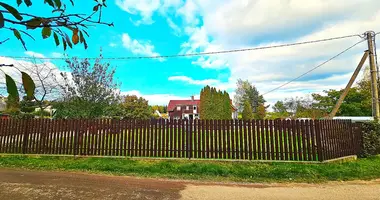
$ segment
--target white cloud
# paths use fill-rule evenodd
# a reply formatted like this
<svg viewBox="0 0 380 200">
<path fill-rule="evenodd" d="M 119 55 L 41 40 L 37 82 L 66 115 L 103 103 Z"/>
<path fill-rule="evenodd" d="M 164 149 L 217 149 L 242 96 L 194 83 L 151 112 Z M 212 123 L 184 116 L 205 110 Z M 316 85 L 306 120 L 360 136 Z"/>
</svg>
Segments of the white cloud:
<svg viewBox="0 0 380 200">
<path fill-rule="evenodd" d="M 169 9 L 178 7 L 182 2 L 181 0 L 116 0 L 116 5 L 118 6 L 123 10 L 133 15 L 138 15 L 142 18 L 132 23 L 134 23 L 137 27 L 138 26 L 142 24 L 148 25 L 154 23 L 152 17 L 154 13 L 159 12 L 164 16 Z"/>
<path fill-rule="evenodd" d="M 154 46 L 148 41 L 139 41 L 135 39 L 132 39 L 127 33 L 123 33 L 125 34 L 122 34 L 122 39 L 123 45 L 126 49 L 130 50 L 133 54 L 147 56 L 154 56 L 152 57 L 160 56 L 160 54 L 154 51 Z M 165 60 L 161 58 L 157 59 L 161 62 Z"/>
<path fill-rule="evenodd" d="M 211 85 L 218 84 L 219 82 L 218 80 L 212 79 L 199 80 L 195 80 L 189 77 L 185 76 L 172 76 L 167 79 L 170 81 L 180 81 L 193 85 Z"/>
<path fill-rule="evenodd" d="M 178 36 L 180 35 L 182 31 L 181 31 L 180 27 L 173 22 L 170 18 L 167 18 L 167 22 L 169 26 L 169 27 L 173 29 L 175 35 Z"/>
<path fill-rule="evenodd" d="M 199 20 L 196 15 L 196 14 L 198 10 L 198 5 L 192 0 L 187 0 L 185 4 L 177 10 L 177 14 L 183 16 L 186 22 L 186 23 L 190 24 L 195 25 L 199 24 Z"/>
<path fill-rule="evenodd" d="M 119 46 L 115 43 L 112 42 L 110 43 L 109 44 L 110 47 L 114 47 Z"/>
<path fill-rule="evenodd" d="M 45 56 L 43 54 L 34 52 L 32 51 L 28 51 L 24 52 L 25 54 L 31 57 L 40 58 L 45 58 Z"/>
<path fill-rule="evenodd" d="M 189 97 L 185 97 L 179 96 L 172 94 L 142 94 L 140 91 L 134 90 L 130 91 L 125 91 L 120 93 L 123 95 L 135 95 L 139 97 L 142 97 L 148 100 L 148 103 L 151 105 L 168 105 L 169 101 L 172 100 L 182 100 L 191 98 Z M 196 96 L 196 98 L 199 98 L 199 96 Z"/>
<path fill-rule="evenodd" d="M 338 36 L 363 33 L 368 30 L 376 29 L 380 21 L 380 0 L 364 0 L 360 1 L 350 0 L 311 0 L 306 3 L 301 0 L 273 0 L 269 1 L 263 0 L 187 0 L 182 3 L 177 3 L 175 11 L 169 14 L 182 18 L 182 33 L 189 37 L 187 41 L 182 44 L 180 54 L 259 47 L 328 38 Z M 291 47 L 205 56 L 191 58 L 191 62 L 204 68 L 219 69 L 228 68 L 231 76 L 226 84 L 220 82 L 214 85 L 231 91 L 235 87 L 235 83 L 238 78 L 247 79 L 257 86 L 261 93 L 268 91 L 302 74 L 360 40 L 360 37 Z M 309 74 L 302 79 L 294 82 L 281 89 L 267 95 L 268 100 L 272 101 L 292 95 L 300 95 L 332 88 L 338 89 L 344 87 L 366 48 L 366 43 L 362 43 L 348 52 Z M 167 8 L 164 13 L 168 15 Z"/>
<path fill-rule="evenodd" d="M 52 57 L 57 58 L 61 58 L 65 56 L 61 53 L 55 52 L 53 52 L 51 53 Z"/>
<path fill-rule="evenodd" d="M 122 9 L 131 14 L 135 14 L 138 13 L 142 18 L 139 22 L 138 24 L 151 24 L 155 21 L 152 20 L 152 16 L 155 11 L 159 9 L 160 5 L 160 0 L 116 0 L 116 5 L 117 5 Z"/>
</svg>

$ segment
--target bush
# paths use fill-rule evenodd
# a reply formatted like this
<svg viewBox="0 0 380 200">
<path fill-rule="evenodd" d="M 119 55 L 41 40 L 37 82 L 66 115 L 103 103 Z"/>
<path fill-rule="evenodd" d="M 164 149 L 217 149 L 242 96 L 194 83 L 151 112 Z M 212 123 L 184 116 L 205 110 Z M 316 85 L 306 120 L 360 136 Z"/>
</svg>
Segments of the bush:
<svg viewBox="0 0 380 200">
<path fill-rule="evenodd" d="M 369 123 L 363 123 L 362 126 L 362 149 L 360 155 L 362 157 L 368 157 L 374 155 L 380 154 L 380 124 L 377 122 L 371 122 Z"/>
</svg>

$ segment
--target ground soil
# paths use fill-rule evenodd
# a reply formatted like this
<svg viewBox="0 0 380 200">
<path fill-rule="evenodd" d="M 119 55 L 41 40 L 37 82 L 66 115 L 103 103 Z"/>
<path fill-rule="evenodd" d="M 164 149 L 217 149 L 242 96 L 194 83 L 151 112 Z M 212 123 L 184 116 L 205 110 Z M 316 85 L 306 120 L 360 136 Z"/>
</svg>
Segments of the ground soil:
<svg viewBox="0 0 380 200">
<path fill-rule="evenodd" d="M 185 200 L 206 199 L 224 200 L 237 199 L 263 200 L 288 199 L 298 199 L 307 200 L 322 199 L 355 200 L 359 199 L 368 200 L 380 200 L 380 180 L 368 181 L 340 182 L 333 182 L 321 184 L 256 184 L 210 183 L 190 181 L 179 181 L 113 176 L 63 172 L 48 172 L 8 169 L 0 169 L 0 199 L 10 199 L 14 200 L 29 199 L 141 199 L 181 199 Z"/>
</svg>

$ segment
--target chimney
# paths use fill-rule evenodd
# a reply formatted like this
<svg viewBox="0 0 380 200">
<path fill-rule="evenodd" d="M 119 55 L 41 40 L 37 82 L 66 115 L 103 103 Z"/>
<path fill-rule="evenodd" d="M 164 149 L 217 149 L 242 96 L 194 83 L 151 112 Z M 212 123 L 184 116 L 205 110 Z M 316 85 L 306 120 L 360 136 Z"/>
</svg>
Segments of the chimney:
<svg viewBox="0 0 380 200">
<path fill-rule="evenodd" d="M 191 100 L 194 101 L 194 96 L 191 96 Z"/>
</svg>

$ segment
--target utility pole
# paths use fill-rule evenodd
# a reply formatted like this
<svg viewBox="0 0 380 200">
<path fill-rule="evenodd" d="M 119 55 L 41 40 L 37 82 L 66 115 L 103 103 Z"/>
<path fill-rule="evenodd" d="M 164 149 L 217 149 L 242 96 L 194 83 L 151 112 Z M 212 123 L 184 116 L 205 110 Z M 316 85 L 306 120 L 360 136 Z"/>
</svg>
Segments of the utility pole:
<svg viewBox="0 0 380 200">
<path fill-rule="evenodd" d="M 370 66 L 371 78 L 372 100 L 372 114 L 374 118 L 376 121 L 378 120 L 380 116 L 379 105 L 379 96 L 378 92 L 377 75 L 377 70 L 374 55 L 373 37 L 375 37 L 374 33 L 372 32 L 367 32 L 367 36 L 369 55 Z"/>
</svg>

